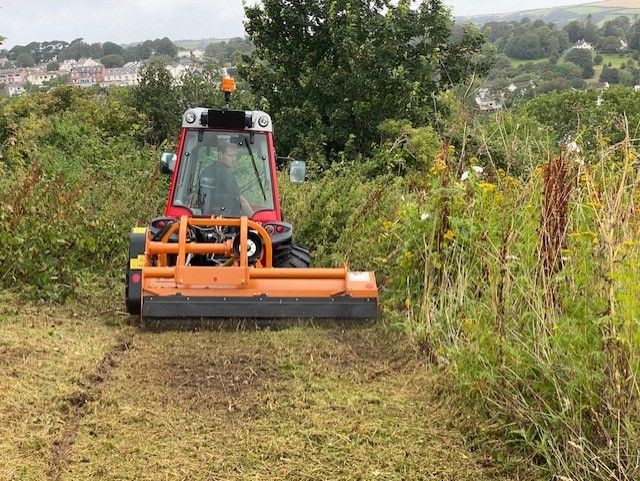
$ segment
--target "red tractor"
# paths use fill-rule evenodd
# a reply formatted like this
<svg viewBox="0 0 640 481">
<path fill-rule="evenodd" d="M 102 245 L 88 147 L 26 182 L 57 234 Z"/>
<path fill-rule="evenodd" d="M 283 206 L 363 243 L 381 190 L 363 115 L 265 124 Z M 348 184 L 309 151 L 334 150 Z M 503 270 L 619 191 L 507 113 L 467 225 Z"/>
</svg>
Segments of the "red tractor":
<svg viewBox="0 0 640 481">
<path fill-rule="evenodd" d="M 288 161 L 291 182 L 303 182 L 306 168 L 304 162 L 277 158 L 275 149 L 272 122 L 269 115 L 261 111 L 235 111 L 228 108 L 231 91 L 236 87 L 228 76 L 222 81 L 228 107 L 221 109 L 192 108 L 184 112 L 177 153 L 162 155 L 161 170 L 172 175 L 164 216 L 151 221 L 147 227 L 133 229 L 130 238 L 130 255 L 126 279 L 126 305 L 129 313 L 151 318 L 174 317 L 238 317 L 261 318 L 288 317 L 376 317 L 378 293 L 374 274 L 370 272 L 349 272 L 346 266 L 334 269 L 310 268 L 310 255 L 307 249 L 292 242 L 292 225 L 283 221 L 277 182 L 277 168 Z"/>
</svg>

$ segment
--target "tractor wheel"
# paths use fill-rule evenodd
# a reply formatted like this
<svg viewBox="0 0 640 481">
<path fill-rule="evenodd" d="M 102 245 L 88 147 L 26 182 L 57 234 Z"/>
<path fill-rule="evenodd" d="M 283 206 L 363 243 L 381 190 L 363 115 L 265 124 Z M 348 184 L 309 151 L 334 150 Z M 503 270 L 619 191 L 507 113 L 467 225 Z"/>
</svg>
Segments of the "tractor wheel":
<svg viewBox="0 0 640 481">
<path fill-rule="evenodd" d="M 125 299 L 127 312 L 131 315 L 139 315 L 141 310 L 141 279 L 142 271 L 138 269 L 131 269 L 131 261 L 145 252 L 146 235 L 139 233 L 131 233 L 130 238 L 129 257 L 127 260 L 125 284 Z"/>
<path fill-rule="evenodd" d="M 275 253 L 273 263 L 274 267 L 295 268 L 310 268 L 311 260 L 310 250 L 305 247 L 295 244 L 287 244 L 283 246 L 279 246 Z"/>
</svg>

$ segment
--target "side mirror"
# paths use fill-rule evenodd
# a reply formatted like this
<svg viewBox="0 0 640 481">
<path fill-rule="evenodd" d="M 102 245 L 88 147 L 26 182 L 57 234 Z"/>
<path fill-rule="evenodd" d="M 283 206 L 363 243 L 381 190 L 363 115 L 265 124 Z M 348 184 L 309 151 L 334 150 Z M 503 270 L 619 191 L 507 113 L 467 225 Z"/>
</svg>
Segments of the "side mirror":
<svg viewBox="0 0 640 481">
<path fill-rule="evenodd" d="M 290 181 L 294 183 L 302 183 L 305 181 L 306 173 L 306 161 L 292 160 L 290 164 L 290 169 L 289 167 L 290 175 Z"/>
<path fill-rule="evenodd" d="M 169 175 L 173 173 L 177 157 L 175 153 L 163 152 L 160 156 L 160 163 L 161 173 Z"/>
</svg>

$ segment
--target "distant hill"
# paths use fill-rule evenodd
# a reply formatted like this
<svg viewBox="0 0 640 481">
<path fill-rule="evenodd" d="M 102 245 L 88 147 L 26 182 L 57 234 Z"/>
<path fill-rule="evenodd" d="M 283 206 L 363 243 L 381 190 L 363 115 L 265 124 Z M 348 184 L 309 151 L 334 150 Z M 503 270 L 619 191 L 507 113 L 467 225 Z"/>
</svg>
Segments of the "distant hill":
<svg viewBox="0 0 640 481">
<path fill-rule="evenodd" d="M 187 50 L 194 50 L 196 49 L 205 50 L 208 45 L 212 43 L 217 43 L 230 40 L 230 38 L 208 38 L 204 39 L 190 39 L 174 40 L 173 43 L 179 48 Z M 124 48 L 132 47 L 140 44 L 143 42 L 134 42 L 127 44 L 119 44 Z"/>
<path fill-rule="evenodd" d="M 208 38 L 206 39 L 198 39 L 196 40 L 186 39 L 174 41 L 174 42 L 179 48 L 183 48 L 187 50 L 194 50 L 196 49 L 205 50 L 208 45 L 212 43 L 217 43 L 230 40 L 227 38 Z"/>
<path fill-rule="evenodd" d="M 583 20 L 590 14 L 595 22 L 600 24 L 607 20 L 623 15 L 629 16 L 640 15 L 640 0 L 607 0 L 598 2 L 582 4 L 571 6 L 558 7 L 502 13 L 463 17 L 459 17 L 460 20 L 469 21 L 481 25 L 489 22 L 500 21 L 518 21 L 526 17 L 535 20 L 539 19 L 559 25 L 563 26 L 575 20 Z"/>
</svg>

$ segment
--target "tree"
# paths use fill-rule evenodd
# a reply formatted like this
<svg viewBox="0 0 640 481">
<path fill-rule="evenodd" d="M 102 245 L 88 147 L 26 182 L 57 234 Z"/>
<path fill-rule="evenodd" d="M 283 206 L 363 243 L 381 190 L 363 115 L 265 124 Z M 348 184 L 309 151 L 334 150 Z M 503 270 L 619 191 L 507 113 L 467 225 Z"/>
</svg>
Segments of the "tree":
<svg viewBox="0 0 640 481">
<path fill-rule="evenodd" d="M 110 54 L 102 57 L 101 62 L 106 68 L 117 68 L 121 67 L 125 64 L 125 60 L 122 55 L 118 54 Z"/>
<path fill-rule="evenodd" d="M 599 82 L 607 82 L 610 84 L 616 84 L 620 83 L 620 73 L 618 69 L 605 66 L 599 78 Z"/>
<path fill-rule="evenodd" d="M 149 61 L 142 70 L 139 85 L 134 88 L 133 103 L 136 108 L 147 116 L 150 124 L 147 137 L 149 142 L 156 145 L 176 133 L 180 125 L 182 109 L 178 90 L 174 86 L 173 78 L 167 69 L 165 63 L 157 61 Z"/>
<path fill-rule="evenodd" d="M 630 49 L 636 51 L 640 51 L 640 18 L 636 18 L 633 24 L 628 31 L 628 41 Z"/>
<path fill-rule="evenodd" d="M 56 61 L 52 61 L 47 64 L 47 71 L 56 71 L 60 69 L 60 64 Z"/>
<path fill-rule="evenodd" d="M 594 57 L 593 62 L 594 60 L 594 65 L 600 65 L 603 63 L 604 59 L 604 57 L 600 54 L 596 54 Z"/>
<path fill-rule="evenodd" d="M 410 0 L 400 0 L 396 3 L 379 0 L 265 0 L 258 4 L 245 7 L 246 19 L 245 27 L 249 38 L 256 48 L 250 55 L 244 55 L 239 70 L 241 77 L 247 80 L 254 93 L 266 99 L 279 131 L 279 147 L 284 154 L 315 153 L 320 159 L 347 149 L 353 152 L 367 152 L 373 142 L 379 140 L 378 125 L 385 119 L 408 119 L 416 125 L 427 123 L 432 116 L 433 95 L 452 85 L 466 80 L 475 71 L 483 72 L 487 67 L 479 55 L 485 36 L 471 25 L 453 34 L 453 22 L 449 11 L 440 0 L 424 0 L 413 10 Z"/>
<path fill-rule="evenodd" d="M 563 29 L 567 34 L 570 42 L 575 43 L 584 38 L 584 23 L 574 20 L 565 26 Z"/>
<path fill-rule="evenodd" d="M 102 46 L 102 56 L 115 55 L 121 55 L 124 53 L 124 49 L 120 46 L 112 42 L 106 41 Z"/>
<path fill-rule="evenodd" d="M 593 55 L 591 51 L 587 49 L 571 48 L 565 56 L 565 60 L 569 62 L 573 63 L 578 66 L 582 69 L 582 77 L 586 79 L 593 77 L 595 73 Z"/>
<path fill-rule="evenodd" d="M 32 54 L 26 51 L 22 51 L 16 58 L 15 63 L 17 67 L 26 68 L 32 67 L 36 64 L 33 57 Z"/>
<path fill-rule="evenodd" d="M 619 51 L 621 47 L 621 42 L 620 37 L 616 36 L 603 36 L 599 38 L 597 45 L 598 50 L 604 53 L 615 53 Z"/>
<path fill-rule="evenodd" d="M 153 41 L 153 48 L 155 55 L 165 55 L 172 58 L 176 58 L 178 53 L 178 48 L 169 38 L 165 37 L 164 38 Z"/>
</svg>

